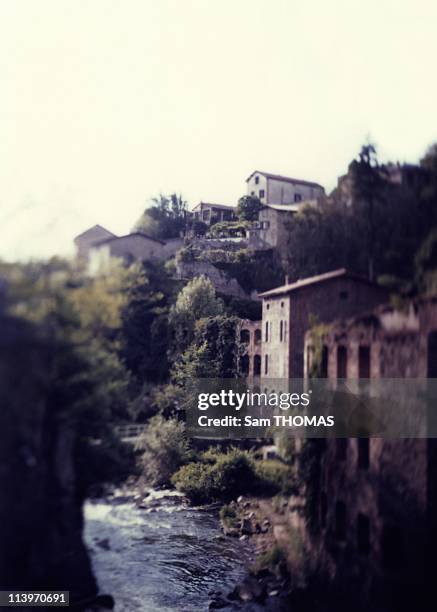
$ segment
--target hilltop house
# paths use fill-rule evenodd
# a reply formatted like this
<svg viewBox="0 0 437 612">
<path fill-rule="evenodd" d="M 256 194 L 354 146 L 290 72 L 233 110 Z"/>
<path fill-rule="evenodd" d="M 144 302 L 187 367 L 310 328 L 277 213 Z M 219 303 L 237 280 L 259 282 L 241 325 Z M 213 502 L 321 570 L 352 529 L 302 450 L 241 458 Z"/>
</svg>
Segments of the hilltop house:
<svg viewBox="0 0 437 612">
<path fill-rule="evenodd" d="M 268 205 L 295 205 L 310 200 L 314 201 L 324 197 L 325 191 L 321 185 L 315 182 L 307 181 L 260 171 L 255 171 L 246 179 L 247 185 L 247 194 L 258 197 L 263 204 Z"/>
<path fill-rule="evenodd" d="M 153 238 L 141 232 L 135 232 L 121 236 L 117 236 L 101 226 L 97 225 L 77 236 L 74 240 L 76 247 L 76 253 L 78 264 L 84 267 L 91 276 L 108 271 L 111 266 L 112 260 L 117 259 L 128 265 L 135 261 L 164 260 L 172 257 L 181 246 L 183 242 L 181 238 L 168 239 L 164 241 Z"/>
<path fill-rule="evenodd" d="M 279 379 L 302 378 L 304 373 L 303 357 L 304 351 L 304 337 L 311 324 L 311 317 L 319 323 L 326 323 L 341 317 L 348 317 L 374 307 L 386 301 L 388 296 L 385 290 L 368 280 L 350 273 L 343 268 L 337 270 L 289 283 L 258 295 L 263 299 L 262 326 L 263 331 L 262 354 L 262 375 L 264 379 Z"/>
<path fill-rule="evenodd" d="M 74 238 L 74 243 L 76 251 L 76 259 L 81 265 L 85 265 L 88 263 L 89 253 L 91 248 L 98 243 L 104 240 L 115 237 L 116 235 L 97 223 L 96 225 L 86 230 Z"/>
<path fill-rule="evenodd" d="M 202 222 L 209 226 L 224 221 L 232 221 L 236 219 L 235 211 L 235 207 L 228 205 L 205 203 L 207 202 L 201 202 L 192 209 L 191 213 L 194 219 Z"/>
</svg>

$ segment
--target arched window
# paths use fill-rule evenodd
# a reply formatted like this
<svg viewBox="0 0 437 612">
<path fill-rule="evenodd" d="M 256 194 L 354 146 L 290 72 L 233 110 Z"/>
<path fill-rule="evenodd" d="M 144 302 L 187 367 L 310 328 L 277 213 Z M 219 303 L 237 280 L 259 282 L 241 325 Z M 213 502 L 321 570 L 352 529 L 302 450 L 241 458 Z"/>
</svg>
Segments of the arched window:
<svg viewBox="0 0 437 612">
<path fill-rule="evenodd" d="M 261 331 L 260 329 L 256 329 L 254 335 L 255 344 L 257 344 L 257 345 L 261 343 Z"/>
<path fill-rule="evenodd" d="M 250 331 L 247 329 L 241 329 L 240 334 L 240 342 L 244 344 L 249 344 L 250 342 Z"/>
</svg>

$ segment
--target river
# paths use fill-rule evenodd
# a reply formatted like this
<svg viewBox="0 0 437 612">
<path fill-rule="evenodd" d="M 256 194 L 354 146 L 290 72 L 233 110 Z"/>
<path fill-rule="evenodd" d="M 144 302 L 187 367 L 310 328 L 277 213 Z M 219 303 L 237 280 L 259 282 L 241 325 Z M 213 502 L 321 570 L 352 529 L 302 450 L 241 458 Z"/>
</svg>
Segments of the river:
<svg viewBox="0 0 437 612">
<path fill-rule="evenodd" d="M 115 599 L 117 612 L 205 612 L 212 597 L 208 594 L 213 590 L 228 591 L 244 577 L 246 566 L 252 556 L 250 544 L 234 539 L 221 537 L 217 512 L 191 508 L 159 491 L 150 509 L 140 509 L 131 501 L 116 503 L 103 500 L 88 502 L 85 506 L 85 539 L 90 552 L 94 570 L 101 592 L 110 593 Z"/>
</svg>

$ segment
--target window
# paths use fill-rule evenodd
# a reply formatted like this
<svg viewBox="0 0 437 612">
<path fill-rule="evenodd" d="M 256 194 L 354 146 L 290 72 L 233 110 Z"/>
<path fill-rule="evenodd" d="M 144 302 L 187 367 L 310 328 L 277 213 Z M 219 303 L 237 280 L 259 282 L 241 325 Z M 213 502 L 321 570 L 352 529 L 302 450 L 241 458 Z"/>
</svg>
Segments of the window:
<svg viewBox="0 0 437 612">
<path fill-rule="evenodd" d="M 264 372 L 266 374 L 268 374 L 268 365 L 269 367 L 268 360 L 268 356 L 266 353 L 265 357 Z"/>
<path fill-rule="evenodd" d="M 255 196 L 255 191 L 251 191 L 251 196 Z"/>
<path fill-rule="evenodd" d="M 240 332 L 240 342 L 244 344 L 249 344 L 250 342 L 250 331 L 247 329 L 242 329 Z"/>
<path fill-rule="evenodd" d="M 302 195 L 297 193 L 295 193 L 294 196 L 294 202 L 298 202 L 302 201 Z"/>
<path fill-rule="evenodd" d="M 254 340 L 256 345 L 259 345 L 261 342 L 261 331 L 260 329 L 256 329 L 254 333 Z"/>
<path fill-rule="evenodd" d="M 270 222 L 268 221 L 263 221 L 262 224 L 262 229 L 269 229 L 270 227 Z"/>
<path fill-rule="evenodd" d="M 269 336 L 269 325 L 268 321 L 266 321 L 265 326 L 265 342 L 268 342 Z"/>
<path fill-rule="evenodd" d="M 270 306 L 270 305 L 268 302 L 266 305 L 266 309 L 269 310 Z"/>
<path fill-rule="evenodd" d="M 336 455 L 337 459 L 341 461 L 345 461 L 347 457 L 347 453 L 348 439 L 346 438 L 337 438 L 336 441 Z"/>
<path fill-rule="evenodd" d="M 392 526 L 384 526 L 381 538 L 381 548 L 382 562 L 385 569 L 392 570 L 397 570 L 402 567 L 404 555 L 403 544 L 401 531 L 399 528 Z"/>
<path fill-rule="evenodd" d="M 358 468 L 360 469 L 367 470 L 369 467 L 369 455 L 370 443 L 369 438 L 358 438 Z"/>
<path fill-rule="evenodd" d="M 261 189 L 259 191 L 259 198 L 261 199 L 265 197 L 265 190 Z"/>
<path fill-rule="evenodd" d="M 260 376 L 261 374 L 261 356 L 259 355 L 255 355 L 254 358 L 254 376 Z"/>
<path fill-rule="evenodd" d="M 359 346 L 359 378 L 370 378 L 370 346 Z"/>
<path fill-rule="evenodd" d="M 357 519 L 357 547 L 359 554 L 364 555 L 368 555 L 370 551 L 370 522 L 368 516 L 359 512 Z"/>
<path fill-rule="evenodd" d="M 342 379 L 347 378 L 347 347 L 341 345 L 337 347 L 337 378 Z"/>
<path fill-rule="evenodd" d="M 259 176 L 256 176 L 255 179 L 255 184 L 259 184 Z"/>
<path fill-rule="evenodd" d="M 281 304 L 281 308 L 285 307 L 284 306 L 284 302 L 282 300 Z"/>
<path fill-rule="evenodd" d="M 283 332 L 284 324 L 282 320 L 280 321 L 279 334 L 279 339 L 281 343 L 283 340 L 284 333 Z"/>
<path fill-rule="evenodd" d="M 345 502 L 339 501 L 336 503 L 335 514 L 335 531 L 336 537 L 340 540 L 344 540 L 346 536 L 346 507 Z"/>
</svg>

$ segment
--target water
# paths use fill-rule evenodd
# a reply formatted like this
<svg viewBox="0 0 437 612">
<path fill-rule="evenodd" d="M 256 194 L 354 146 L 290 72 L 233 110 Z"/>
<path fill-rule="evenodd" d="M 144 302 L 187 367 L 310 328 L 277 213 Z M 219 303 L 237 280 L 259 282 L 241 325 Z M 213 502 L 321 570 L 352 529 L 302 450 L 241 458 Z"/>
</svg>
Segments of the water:
<svg viewBox="0 0 437 612">
<path fill-rule="evenodd" d="M 141 611 L 146 612 L 198 612 L 207 610 L 211 597 L 207 594 L 212 590 L 230 591 L 245 575 L 245 567 L 251 556 L 250 545 L 235 539 L 220 537 L 218 513 L 188 507 L 170 500 L 163 500 L 161 505 L 152 511 L 137 508 L 133 503 L 112 504 L 104 501 L 87 503 L 85 507 L 85 536 L 101 592 L 111 593 L 115 599 L 117 612 Z"/>
</svg>

